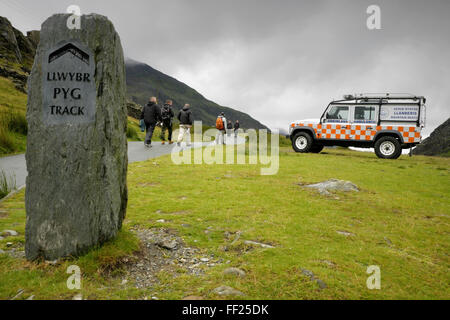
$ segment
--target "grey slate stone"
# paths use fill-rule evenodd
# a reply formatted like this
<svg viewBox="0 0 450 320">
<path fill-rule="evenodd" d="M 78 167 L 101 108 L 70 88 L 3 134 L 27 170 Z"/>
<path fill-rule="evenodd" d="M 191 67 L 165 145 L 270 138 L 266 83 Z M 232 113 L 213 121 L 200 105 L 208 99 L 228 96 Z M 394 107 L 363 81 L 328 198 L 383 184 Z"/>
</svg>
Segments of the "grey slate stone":
<svg viewBox="0 0 450 320">
<path fill-rule="evenodd" d="M 0 234 L 0 235 L 4 237 L 13 236 L 17 236 L 19 235 L 17 231 L 13 230 L 3 230 Z"/>
<path fill-rule="evenodd" d="M 245 294 L 240 291 L 228 286 L 222 286 L 215 288 L 213 291 L 213 293 L 223 296 L 245 296 L 243 295 Z"/>
<path fill-rule="evenodd" d="M 127 148 L 126 129 L 127 123 L 125 73 L 123 53 L 120 39 L 112 24 L 106 17 L 95 14 L 81 16 L 81 30 L 69 30 L 66 26 L 68 14 L 58 14 L 52 16 L 43 23 L 36 55 L 31 75 L 28 80 L 28 104 L 27 108 L 28 134 L 26 159 L 28 172 L 26 195 L 26 256 L 29 261 L 42 257 L 46 260 L 53 260 L 67 256 L 78 256 L 116 236 L 125 216 L 127 201 L 126 175 L 127 171 Z M 48 70 L 50 65 L 44 66 L 44 59 L 49 58 L 49 51 L 62 45 L 72 42 L 83 47 L 83 51 L 90 56 L 83 61 L 70 52 L 63 54 L 59 61 L 74 60 L 59 67 L 67 71 L 79 64 L 83 70 L 92 70 L 96 74 L 89 79 L 94 82 L 91 87 L 87 82 L 81 89 L 82 98 L 76 102 L 71 98 L 66 101 L 69 106 L 80 102 L 87 105 L 93 102 L 92 111 L 86 121 L 73 120 L 67 116 L 57 121 L 49 121 L 43 116 L 50 106 L 43 104 L 53 92 L 43 92 L 44 84 L 47 75 L 43 74 L 44 69 Z M 74 83 L 68 81 L 60 83 L 61 87 L 75 87 Z M 95 92 L 82 92 L 92 87 Z"/>
<path fill-rule="evenodd" d="M 360 191 L 356 185 L 349 181 L 345 181 L 336 179 L 330 179 L 328 180 L 320 183 L 308 185 L 304 186 L 308 188 L 313 188 L 318 190 L 320 194 L 325 195 L 330 195 L 330 191 L 336 191 L 349 192 L 351 191 L 356 192 Z"/>
<path fill-rule="evenodd" d="M 232 267 L 231 267 L 224 270 L 223 273 L 227 275 L 232 275 L 240 277 L 245 277 L 246 275 L 245 271 L 242 270 L 238 268 Z"/>
</svg>

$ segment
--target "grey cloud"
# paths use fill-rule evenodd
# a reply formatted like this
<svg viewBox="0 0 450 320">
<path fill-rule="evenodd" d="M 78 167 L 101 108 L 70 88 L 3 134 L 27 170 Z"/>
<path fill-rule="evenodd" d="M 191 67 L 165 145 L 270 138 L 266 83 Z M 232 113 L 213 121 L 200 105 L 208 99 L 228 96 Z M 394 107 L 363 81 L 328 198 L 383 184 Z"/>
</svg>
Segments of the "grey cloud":
<svg viewBox="0 0 450 320">
<path fill-rule="evenodd" d="M 369 0 L 321 1 L 230 0 L 116 1 L 49 1 L 0 0 L 5 7 L 8 18 L 23 31 L 38 27 L 35 21 L 42 21 L 54 12 L 62 12 L 69 4 L 78 4 L 84 13 L 95 12 L 106 15 L 113 21 L 121 37 L 127 56 L 146 63 L 187 83 L 211 100 L 247 112 L 271 127 L 286 127 L 290 121 L 301 118 L 318 117 L 329 100 L 346 93 L 367 92 L 410 92 L 428 96 L 428 124 L 426 134 L 450 116 L 449 100 L 450 64 L 448 60 L 450 21 L 447 16 L 450 12 L 450 1 Z M 366 28 L 366 8 L 374 2 L 381 6 L 382 30 L 370 31 Z"/>
</svg>

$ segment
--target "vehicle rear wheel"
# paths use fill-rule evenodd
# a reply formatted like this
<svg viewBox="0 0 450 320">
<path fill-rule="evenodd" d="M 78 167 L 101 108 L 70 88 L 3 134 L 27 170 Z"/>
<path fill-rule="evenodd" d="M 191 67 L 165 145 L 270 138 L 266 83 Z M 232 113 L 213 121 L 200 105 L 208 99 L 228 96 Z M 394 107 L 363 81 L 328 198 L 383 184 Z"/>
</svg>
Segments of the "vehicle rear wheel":
<svg viewBox="0 0 450 320">
<path fill-rule="evenodd" d="M 309 152 L 313 144 L 313 140 L 311 136 L 308 133 L 304 132 L 299 132 L 293 137 L 292 142 L 293 149 L 297 152 L 301 153 L 305 153 Z"/>
<path fill-rule="evenodd" d="M 391 136 L 385 136 L 376 141 L 375 146 L 374 145 L 376 155 L 380 158 L 387 159 L 397 159 L 401 154 L 402 153 L 402 149 L 399 141 L 395 138 Z"/>
<path fill-rule="evenodd" d="M 313 153 L 319 153 L 323 150 L 324 146 L 323 145 L 319 145 L 315 144 L 311 147 L 310 152 Z"/>
</svg>

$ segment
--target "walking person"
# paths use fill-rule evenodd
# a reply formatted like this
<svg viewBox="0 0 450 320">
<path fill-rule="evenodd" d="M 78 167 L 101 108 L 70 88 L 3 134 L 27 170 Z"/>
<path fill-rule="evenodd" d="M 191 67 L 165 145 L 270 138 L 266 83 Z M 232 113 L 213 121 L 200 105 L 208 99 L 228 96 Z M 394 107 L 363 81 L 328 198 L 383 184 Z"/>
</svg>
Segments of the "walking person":
<svg viewBox="0 0 450 320">
<path fill-rule="evenodd" d="M 231 135 L 233 129 L 233 125 L 231 120 L 228 120 L 227 123 L 227 131 L 226 129 L 227 135 L 227 141 Z"/>
<path fill-rule="evenodd" d="M 156 97 L 151 97 L 148 103 L 143 108 L 140 119 L 143 119 L 145 124 L 146 130 L 146 134 L 144 144 L 146 147 L 150 148 L 152 147 L 151 142 L 153 134 L 155 128 L 157 123 L 161 120 L 161 111 L 158 105 L 157 106 L 157 101 Z"/>
<path fill-rule="evenodd" d="M 222 113 L 217 117 L 216 122 L 216 128 L 218 131 L 215 142 L 217 144 L 225 144 L 225 136 L 224 138 L 225 131 L 225 127 L 227 123 L 224 112 L 220 112 Z"/>
<path fill-rule="evenodd" d="M 234 132 L 235 138 L 237 138 L 239 131 L 240 125 L 239 120 L 236 120 L 234 124 Z"/>
<path fill-rule="evenodd" d="M 178 114 L 178 117 L 177 117 L 180 122 L 179 134 L 177 142 L 177 146 L 181 146 L 180 145 L 186 135 L 186 145 L 191 147 L 191 143 L 190 130 L 192 126 L 193 122 L 192 112 L 191 112 L 189 104 L 185 104 Z"/>
<path fill-rule="evenodd" d="M 172 104 L 173 104 L 172 100 L 166 100 L 165 104 L 164 105 L 161 109 L 161 120 L 162 124 L 161 135 L 160 137 L 163 145 L 165 144 L 165 132 L 167 129 L 168 133 L 168 138 L 169 144 L 173 144 L 172 137 L 173 123 L 174 113 L 172 109 Z"/>
</svg>

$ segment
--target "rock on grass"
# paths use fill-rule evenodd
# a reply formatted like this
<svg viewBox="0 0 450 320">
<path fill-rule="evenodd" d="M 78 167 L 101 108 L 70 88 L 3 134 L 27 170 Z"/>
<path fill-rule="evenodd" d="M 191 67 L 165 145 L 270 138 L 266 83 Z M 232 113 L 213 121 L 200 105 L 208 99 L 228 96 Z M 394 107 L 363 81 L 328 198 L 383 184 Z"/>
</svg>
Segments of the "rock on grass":
<svg viewBox="0 0 450 320">
<path fill-rule="evenodd" d="M 315 184 L 307 185 L 304 187 L 308 188 L 312 188 L 318 190 L 319 193 L 323 195 L 331 195 L 330 191 L 354 192 L 358 192 L 360 190 L 359 189 L 356 185 L 349 181 L 340 180 L 336 179 L 329 179 L 329 180 Z"/>
<path fill-rule="evenodd" d="M 223 296 L 245 296 L 243 295 L 245 294 L 240 291 L 228 286 L 220 286 L 213 290 L 214 293 Z"/>
<path fill-rule="evenodd" d="M 222 272 L 226 275 L 232 275 L 240 277 L 245 277 L 246 275 L 245 271 L 242 270 L 238 268 L 232 267 L 226 269 Z"/>
</svg>

